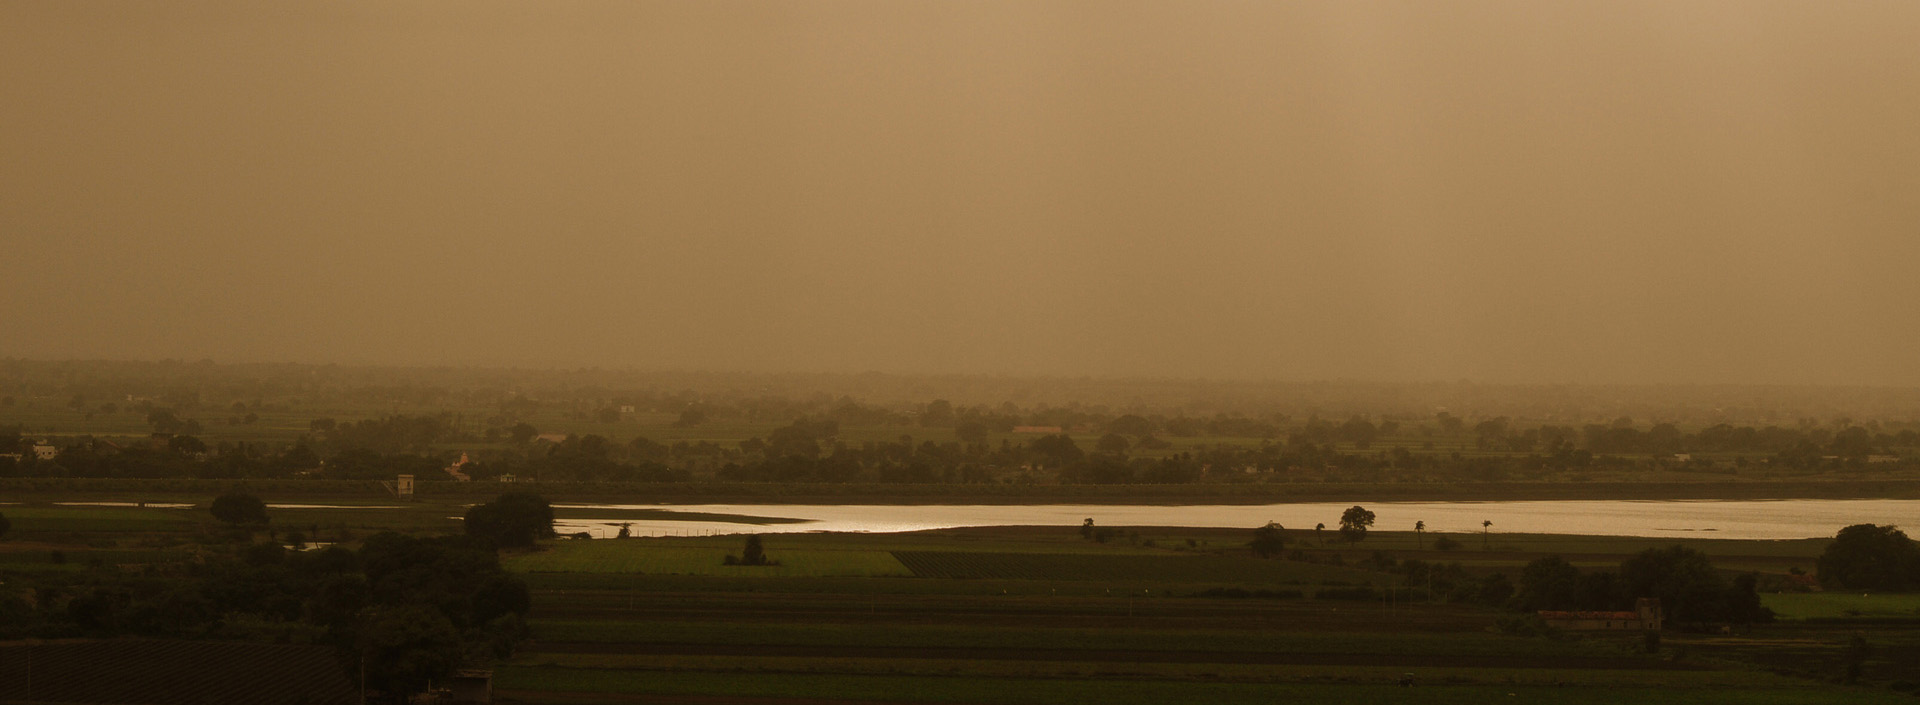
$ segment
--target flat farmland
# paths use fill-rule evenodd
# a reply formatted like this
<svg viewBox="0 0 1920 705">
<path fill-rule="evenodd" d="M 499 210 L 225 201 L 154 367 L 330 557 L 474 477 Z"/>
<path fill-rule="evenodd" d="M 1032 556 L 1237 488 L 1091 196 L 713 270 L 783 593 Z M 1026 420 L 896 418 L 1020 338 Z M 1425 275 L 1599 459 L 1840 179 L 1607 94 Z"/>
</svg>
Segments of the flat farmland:
<svg viewBox="0 0 1920 705">
<path fill-rule="evenodd" d="M 636 539 L 632 540 L 601 540 L 560 542 L 547 551 L 510 556 L 504 561 L 511 570 L 533 573 L 616 573 L 753 577 L 838 576 L 899 576 L 912 574 L 888 551 L 827 548 L 782 549 L 771 557 L 780 564 L 765 566 L 724 565 L 725 556 L 740 553 L 739 541 L 733 541 L 731 548 L 714 545 L 691 545 L 672 543 L 666 540 Z"/>
<path fill-rule="evenodd" d="M 1232 583 L 1287 584 L 1337 582 L 1367 584 L 1380 581 L 1380 574 L 1310 563 L 1264 560 L 1240 556 L 1199 555 L 1134 555 L 1056 554 L 926 551 L 896 551 L 891 554 L 917 577 L 961 579 L 1086 580 L 1110 581 L 1151 580 L 1184 583 Z"/>
<path fill-rule="evenodd" d="M 1672 646 L 1647 654 L 1637 635 L 1520 636 L 1498 628 L 1510 611 L 1427 599 L 1396 575 L 1363 568 L 1375 548 L 1406 557 L 1472 563 L 1470 571 L 1515 573 L 1526 560 L 1562 551 L 1603 566 L 1662 541 L 1569 537 L 1515 537 L 1519 550 L 1421 551 L 1421 537 L 1387 532 L 1359 547 L 1295 537 L 1308 560 L 1254 559 L 1245 548 L 1247 530 L 1119 527 L 1119 541 L 1084 540 L 1075 527 L 998 527 L 899 534 L 790 534 L 765 537 L 767 555 L 805 570 L 722 569 L 720 557 L 739 548 L 739 537 L 564 541 L 506 559 L 534 588 L 533 642 L 495 672 L 500 693 L 508 702 L 933 703 L 1232 703 L 1311 702 L 1840 703 L 1911 702 L 1888 689 L 1834 685 L 1841 651 L 1829 632 L 1715 637 L 1670 634 Z M 1819 543 L 1701 541 L 1717 561 L 1808 562 Z M 1896 678 L 1905 641 L 1877 639 L 1885 648 L 1867 668 L 1876 679 Z M 1317 599 L 1316 592 L 1370 586 L 1376 599 Z M 855 574 L 884 555 L 898 570 Z M 1410 675 L 1420 688 L 1393 686 Z"/>
</svg>

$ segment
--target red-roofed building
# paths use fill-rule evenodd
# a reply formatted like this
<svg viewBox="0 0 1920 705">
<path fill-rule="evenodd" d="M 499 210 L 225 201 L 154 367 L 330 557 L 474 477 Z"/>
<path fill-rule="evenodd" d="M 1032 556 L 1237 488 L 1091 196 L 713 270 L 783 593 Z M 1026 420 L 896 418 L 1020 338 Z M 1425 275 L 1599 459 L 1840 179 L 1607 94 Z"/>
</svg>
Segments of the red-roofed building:
<svg viewBox="0 0 1920 705">
<path fill-rule="evenodd" d="M 1658 631 L 1662 629 L 1663 617 L 1660 601 L 1656 598 L 1639 598 L 1634 611 L 1539 611 L 1539 615 L 1549 626 L 1560 629 L 1574 631 L 1620 630 L 1625 631 Z"/>
</svg>

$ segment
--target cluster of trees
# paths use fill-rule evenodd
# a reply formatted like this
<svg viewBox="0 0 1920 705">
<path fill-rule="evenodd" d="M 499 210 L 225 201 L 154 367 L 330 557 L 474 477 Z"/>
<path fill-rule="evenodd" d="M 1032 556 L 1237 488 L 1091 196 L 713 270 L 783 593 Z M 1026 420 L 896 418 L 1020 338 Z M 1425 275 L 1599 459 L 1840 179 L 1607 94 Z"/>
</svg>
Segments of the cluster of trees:
<svg viewBox="0 0 1920 705">
<path fill-rule="evenodd" d="M 1826 586 L 1839 589 L 1897 591 L 1920 590 L 1920 545 L 1892 525 L 1858 524 L 1841 529 L 1816 562 L 1817 578 Z"/>
<path fill-rule="evenodd" d="M 552 512 L 543 498 L 513 493 L 469 511 L 466 536 L 415 537 L 389 531 L 369 536 L 357 551 L 336 546 L 300 551 L 304 536 L 286 534 L 296 551 L 275 540 L 257 541 L 269 521 L 263 501 L 238 492 L 215 499 L 212 515 L 235 529 L 205 561 L 151 566 L 140 572 L 88 572 L 38 585 L 31 598 L 0 591 L 0 639 L 132 635 L 162 638 L 222 638 L 300 642 L 333 646 L 349 670 L 363 669 L 369 687 L 400 695 L 422 691 L 430 680 L 444 679 L 460 666 L 508 657 L 528 633 L 524 618 L 531 604 L 526 585 L 499 565 L 497 547 L 524 545 L 552 533 Z"/>
<path fill-rule="evenodd" d="M 408 473 L 423 481 L 447 479 L 448 443 L 488 444 L 461 472 L 480 481 L 510 475 L 545 481 L 669 482 L 703 478 L 745 482 L 876 482 L 909 483 L 1048 482 L 1087 484 L 1241 482 L 1261 478 L 1355 481 L 1422 479 L 1482 481 L 1540 477 L 1567 470 L 1640 468 L 1667 462 L 1623 455 L 1688 451 L 1771 453 L 1759 458 L 1737 457 L 1736 466 L 1758 460 L 1793 468 L 1862 460 L 1865 456 L 1920 445 L 1916 431 L 1874 432 L 1862 426 L 1752 429 L 1717 425 L 1689 435 L 1666 423 L 1641 432 L 1628 418 L 1579 430 L 1557 425 L 1516 431 L 1504 416 L 1472 424 L 1443 413 L 1435 418 L 1440 427 L 1475 437 L 1481 449 L 1521 452 L 1525 455 L 1414 452 L 1395 421 L 1374 422 L 1357 416 L 1339 424 L 1316 418 L 1257 445 L 1216 444 L 1170 455 L 1157 452 L 1171 446 L 1157 434 L 1241 433 L 1247 418 L 1223 415 L 1207 420 L 1127 414 L 1098 418 L 1108 432 L 1088 448 L 1066 433 L 988 443 L 987 415 L 935 402 L 916 418 L 954 424 L 959 441 L 933 442 L 904 433 L 895 441 L 849 443 L 841 439 L 842 418 L 833 416 L 804 416 L 763 436 L 727 444 L 705 441 L 662 444 L 641 437 L 621 444 L 594 433 L 541 441 L 538 429 L 522 421 L 475 436 L 454 415 L 392 416 L 346 423 L 316 419 L 306 440 L 274 450 L 244 443 L 209 445 L 190 435 L 159 436 L 143 443 L 115 443 L 87 437 L 65 439 L 56 460 L 0 458 L 0 476 L 263 479 L 296 476 L 374 481 Z M 840 416 L 869 422 L 886 415 L 847 401 Z M 0 449 L 24 447 L 16 429 L 0 431 Z M 1011 428 L 1012 415 L 994 419 L 994 429 Z M 1377 448 L 1382 437 L 1397 439 L 1391 447 Z"/>
<path fill-rule="evenodd" d="M 1624 561 L 1617 571 L 1582 571 L 1558 556 L 1543 557 L 1528 564 L 1522 569 L 1512 605 L 1523 610 L 1630 610 L 1639 597 L 1657 597 L 1668 620 L 1679 622 L 1715 622 L 1750 623 L 1771 621 L 1773 612 L 1762 606 L 1757 591 L 1757 575 L 1749 573 L 1727 580 L 1700 551 L 1677 545 L 1662 549 L 1648 549 Z"/>
</svg>

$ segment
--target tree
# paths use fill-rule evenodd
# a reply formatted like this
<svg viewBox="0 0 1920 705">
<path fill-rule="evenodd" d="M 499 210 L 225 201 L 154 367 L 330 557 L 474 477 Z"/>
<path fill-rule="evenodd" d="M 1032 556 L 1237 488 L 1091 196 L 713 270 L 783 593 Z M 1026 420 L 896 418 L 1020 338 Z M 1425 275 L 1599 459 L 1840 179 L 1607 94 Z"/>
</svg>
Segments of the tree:
<svg viewBox="0 0 1920 705">
<path fill-rule="evenodd" d="M 1110 433 L 1120 434 L 1139 438 L 1143 438 L 1152 435 L 1153 425 L 1150 420 L 1135 414 L 1125 414 L 1114 419 L 1107 425 Z"/>
<path fill-rule="evenodd" d="M 1375 522 L 1375 513 L 1357 505 L 1344 511 L 1341 518 L 1339 531 L 1342 537 L 1351 544 L 1364 540 L 1367 531 Z"/>
<path fill-rule="evenodd" d="M 741 556 L 727 555 L 724 560 L 725 565 L 763 566 L 780 565 L 777 561 L 770 561 L 765 553 L 762 540 L 759 535 L 749 535 L 745 540 Z"/>
<path fill-rule="evenodd" d="M 1047 465 L 1057 467 L 1080 460 L 1085 455 L 1069 435 L 1061 434 L 1043 436 L 1032 441 L 1028 447 L 1032 453 L 1047 461 Z"/>
<path fill-rule="evenodd" d="M 384 691 L 405 695 L 424 691 L 430 680 L 445 679 L 461 662 L 461 645 L 459 633 L 449 619 L 438 611 L 423 606 L 409 605 L 370 612 L 363 617 L 356 632 L 366 680 L 370 686 Z"/>
<path fill-rule="evenodd" d="M 707 420 L 707 415 L 704 409 L 697 405 L 691 405 L 682 411 L 673 425 L 677 427 L 688 427 L 697 426 L 703 423 Z"/>
<path fill-rule="evenodd" d="M 1816 566 L 1818 578 L 1825 586 L 1854 590 L 1883 590 L 1896 591 L 1920 588 L 1920 546 L 1893 525 L 1858 524 L 1842 528 L 1818 559 Z"/>
<path fill-rule="evenodd" d="M 1093 518 L 1086 518 L 1080 528 L 1080 533 L 1083 539 L 1091 540 L 1095 532 L 1095 523 Z"/>
<path fill-rule="evenodd" d="M 524 444 L 530 442 L 540 434 L 537 428 L 525 422 L 521 422 L 516 424 L 509 429 L 509 439 L 516 444 Z"/>
<path fill-rule="evenodd" d="M 216 498 L 210 506 L 211 513 L 216 519 L 231 525 L 264 526 L 269 522 L 265 504 L 256 496 L 243 493 L 229 493 Z"/>
<path fill-rule="evenodd" d="M 927 427 L 939 427 L 946 426 L 952 423 L 954 418 L 954 410 L 950 401 L 943 399 L 936 399 L 928 404 L 923 410 L 919 420 L 920 425 Z"/>
<path fill-rule="evenodd" d="M 1115 433 L 1108 433 L 1096 441 L 1096 450 L 1108 453 L 1123 453 L 1130 447 L 1130 443 L 1126 436 Z"/>
<path fill-rule="evenodd" d="M 11 523 L 3 514 L 0 514 L 0 538 L 3 538 L 7 534 L 10 529 Z"/>
<path fill-rule="evenodd" d="M 1483 520 L 1483 550 L 1490 550 L 1490 528 L 1493 523 L 1489 520 Z"/>
<path fill-rule="evenodd" d="M 1316 524 L 1314 531 L 1316 544 L 1324 546 L 1324 540 L 1322 535 L 1326 526 L 1323 522 Z"/>
<path fill-rule="evenodd" d="M 547 501 L 538 495 L 525 492 L 514 492 L 501 495 L 493 502 L 478 505 L 468 510 L 464 518 L 464 526 L 467 535 L 498 548 L 517 547 L 531 547 L 536 540 L 553 536 L 553 511 Z"/>
<path fill-rule="evenodd" d="M 1574 609 L 1578 600 L 1582 576 L 1578 569 L 1557 555 L 1537 559 L 1527 564 L 1520 574 L 1516 596 L 1522 610 L 1563 609 Z"/>
<path fill-rule="evenodd" d="M 963 442 L 972 443 L 979 443 L 987 440 L 990 430 L 985 422 L 975 419 L 969 419 L 958 422 L 954 428 L 956 437 Z"/>
<path fill-rule="evenodd" d="M 1654 597 L 1660 599 L 1663 611 L 1674 622 L 1711 621 L 1730 617 L 1726 608 L 1728 584 L 1713 567 L 1704 553 L 1682 546 L 1677 545 L 1664 549 L 1648 549 L 1622 563 L 1620 575 L 1624 598 Z"/>
<path fill-rule="evenodd" d="M 1265 525 L 1256 529 L 1250 546 L 1255 555 L 1265 558 L 1280 554 L 1284 551 L 1286 539 L 1284 532 L 1284 527 L 1275 522 L 1270 521 Z"/>
<path fill-rule="evenodd" d="M 1417 550 L 1424 550 L 1424 534 L 1425 526 L 1424 521 L 1416 521 L 1415 532 L 1416 530 L 1417 546 Z"/>
</svg>

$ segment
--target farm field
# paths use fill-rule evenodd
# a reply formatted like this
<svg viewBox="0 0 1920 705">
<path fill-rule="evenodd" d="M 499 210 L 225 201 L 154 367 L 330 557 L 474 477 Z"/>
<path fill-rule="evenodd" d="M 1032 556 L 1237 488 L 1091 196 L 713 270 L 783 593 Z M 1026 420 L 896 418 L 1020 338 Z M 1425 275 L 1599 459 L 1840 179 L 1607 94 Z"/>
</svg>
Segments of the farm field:
<svg viewBox="0 0 1920 705">
<path fill-rule="evenodd" d="M 496 673 L 507 702 L 644 702 L 651 698 L 739 698 L 759 702 L 999 703 L 1330 702 L 1483 702 L 1530 697 L 1542 702 L 1755 703 L 1867 703 L 1912 701 L 1889 687 L 1903 678 L 1912 626 L 1877 630 L 1865 680 L 1880 687 L 1836 685 L 1851 624 L 1810 630 L 1791 620 L 1729 636 L 1670 633 L 1660 653 L 1643 653 L 1637 635 L 1542 638 L 1502 633 L 1503 610 L 1427 601 L 1417 590 L 1386 598 L 1397 577 L 1353 565 L 1374 549 L 1433 560 L 1458 559 L 1472 571 L 1512 571 L 1538 555 L 1567 552 L 1599 565 L 1664 542 L 1648 539 L 1528 536 L 1491 550 L 1420 551 L 1421 537 L 1385 531 L 1358 550 L 1298 537 L 1295 543 L 1320 560 L 1341 554 L 1349 565 L 1254 559 L 1242 548 L 1247 530 L 1124 528 L 1127 539 L 1106 544 L 1083 540 L 1074 527 L 999 527 L 899 534 L 788 534 L 763 538 L 770 558 L 818 565 L 822 554 L 891 555 L 905 574 L 795 576 L 790 570 L 718 566 L 738 537 L 661 538 L 559 543 L 506 559 L 535 587 L 534 641 Z M 1809 565 L 1824 543 L 1686 540 L 1728 564 Z M 1373 600 L 1321 599 L 1357 587 L 1374 588 Z M 1224 598 L 1234 589 L 1270 597 Z M 1418 688 L 1394 686 L 1409 675 Z"/>
<path fill-rule="evenodd" d="M 1251 528 L 1116 527 L 1106 542 L 1087 540 L 1076 525 L 958 529 L 897 534 L 767 534 L 762 541 L 775 567 L 726 566 L 722 559 L 741 550 L 739 535 L 546 541 L 537 550 L 505 552 L 501 560 L 532 588 L 531 641 L 495 670 L 500 703 L 737 702 L 1014 703 L 1313 702 L 1448 702 L 1849 703 L 1912 702 L 1893 687 L 1914 681 L 1920 657 L 1920 605 L 1912 595 L 1766 594 L 1782 621 L 1725 635 L 1668 631 L 1656 653 L 1645 653 L 1638 635 L 1524 636 L 1499 627 L 1512 611 L 1450 602 L 1373 565 L 1374 554 L 1458 565 L 1470 575 L 1513 574 L 1533 558 L 1559 554 L 1582 566 L 1610 566 L 1645 548 L 1682 544 L 1706 552 L 1723 571 L 1810 569 L 1825 540 L 1757 541 L 1493 534 L 1485 544 L 1463 535 L 1454 551 L 1435 550 L 1433 534 L 1377 530 L 1356 546 L 1303 530 L 1289 531 L 1291 560 L 1253 558 L 1246 546 Z M 170 494 L 187 508 L 54 504 L 130 498 L 67 493 L 11 494 L 0 508 L 14 523 L 0 547 L 0 581 L 46 575 L 81 581 L 93 572 L 190 556 L 202 539 L 221 531 L 206 512 L 211 495 Z M 269 496 L 274 528 L 349 545 L 380 529 L 433 535 L 458 531 L 466 500 L 450 496 L 400 504 L 372 496 Z M 1850 640 L 1861 633 L 1871 646 L 1859 686 L 1841 685 Z"/>
</svg>

